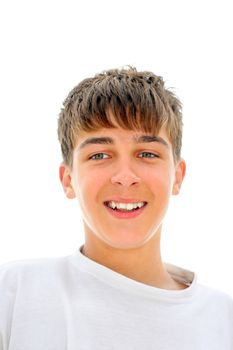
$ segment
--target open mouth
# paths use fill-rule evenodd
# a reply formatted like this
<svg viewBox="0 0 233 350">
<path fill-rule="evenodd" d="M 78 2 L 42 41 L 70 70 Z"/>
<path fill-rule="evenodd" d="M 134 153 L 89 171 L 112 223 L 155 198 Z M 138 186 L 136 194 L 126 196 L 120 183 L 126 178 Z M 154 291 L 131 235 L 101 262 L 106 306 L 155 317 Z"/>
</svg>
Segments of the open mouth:
<svg viewBox="0 0 233 350">
<path fill-rule="evenodd" d="M 142 201 L 144 202 L 126 203 L 122 203 L 111 201 L 106 201 L 108 202 L 104 202 L 104 205 L 109 208 L 117 212 L 122 212 L 127 213 L 136 211 L 146 206 L 147 204 L 147 202 Z"/>
</svg>

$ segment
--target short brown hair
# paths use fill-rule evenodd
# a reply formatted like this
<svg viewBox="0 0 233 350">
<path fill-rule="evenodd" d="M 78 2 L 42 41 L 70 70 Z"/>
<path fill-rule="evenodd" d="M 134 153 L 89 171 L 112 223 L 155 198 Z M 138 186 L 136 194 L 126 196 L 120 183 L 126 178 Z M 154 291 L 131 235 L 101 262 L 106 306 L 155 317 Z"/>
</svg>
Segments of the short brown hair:
<svg viewBox="0 0 233 350">
<path fill-rule="evenodd" d="M 110 109 L 118 126 L 130 130 L 142 130 L 143 132 L 157 134 L 163 125 L 165 127 L 173 147 L 173 152 L 174 160 L 177 161 L 180 157 L 182 138 L 182 107 L 181 103 L 174 93 L 165 87 L 162 77 L 156 75 L 151 72 L 139 72 L 133 67 L 127 67 L 129 68 L 109 70 L 96 75 L 92 78 L 85 79 L 72 89 L 65 100 L 58 119 L 58 138 L 60 142 L 63 159 L 64 163 L 72 168 L 72 161 L 73 151 L 80 131 L 93 131 L 102 128 L 112 128 L 116 127 L 110 117 L 109 111 Z"/>
</svg>

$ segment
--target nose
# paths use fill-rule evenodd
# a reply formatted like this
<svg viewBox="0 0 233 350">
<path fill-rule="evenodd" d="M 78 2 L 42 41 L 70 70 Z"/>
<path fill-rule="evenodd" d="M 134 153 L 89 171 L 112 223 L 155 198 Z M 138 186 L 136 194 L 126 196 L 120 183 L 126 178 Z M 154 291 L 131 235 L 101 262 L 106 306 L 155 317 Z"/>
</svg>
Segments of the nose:
<svg viewBox="0 0 233 350">
<path fill-rule="evenodd" d="M 128 165 L 127 166 L 123 166 L 122 163 L 119 169 L 111 178 L 111 183 L 113 184 L 117 184 L 121 185 L 125 187 L 130 187 L 131 185 L 135 185 L 140 183 L 141 181 L 141 179 L 130 169 Z"/>
</svg>

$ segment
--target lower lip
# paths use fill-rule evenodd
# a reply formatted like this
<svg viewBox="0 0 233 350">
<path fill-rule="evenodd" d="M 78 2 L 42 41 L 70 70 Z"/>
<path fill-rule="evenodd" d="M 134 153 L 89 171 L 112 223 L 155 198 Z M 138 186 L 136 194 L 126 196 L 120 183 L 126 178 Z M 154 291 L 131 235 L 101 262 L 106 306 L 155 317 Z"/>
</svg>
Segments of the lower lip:
<svg viewBox="0 0 233 350">
<path fill-rule="evenodd" d="M 143 212 L 147 205 L 146 203 L 146 205 L 139 209 L 135 210 L 131 212 L 123 212 L 109 208 L 108 206 L 105 206 L 109 213 L 114 217 L 120 219 L 129 219 L 134 218 L 138 216 Z"/>
</svg>

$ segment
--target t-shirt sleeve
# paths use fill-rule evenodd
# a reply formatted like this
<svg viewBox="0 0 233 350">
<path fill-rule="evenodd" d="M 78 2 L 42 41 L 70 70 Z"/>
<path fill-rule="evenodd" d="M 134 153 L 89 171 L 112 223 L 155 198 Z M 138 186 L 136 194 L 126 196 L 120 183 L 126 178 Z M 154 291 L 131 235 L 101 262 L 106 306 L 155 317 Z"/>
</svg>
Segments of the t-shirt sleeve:
<svg viewBox="0 0 233 350">
<path fill-rule="evenodd" d="M 11 329 L 12 320 L 14 311 L 14 305 L 16 294 L 16 273 L 15 269 L 11 267 L 12 266 L 7 264 L 0 267 L 0 350 L 7 350 L 9 346 L 9 342 Z"/>
</svg>

